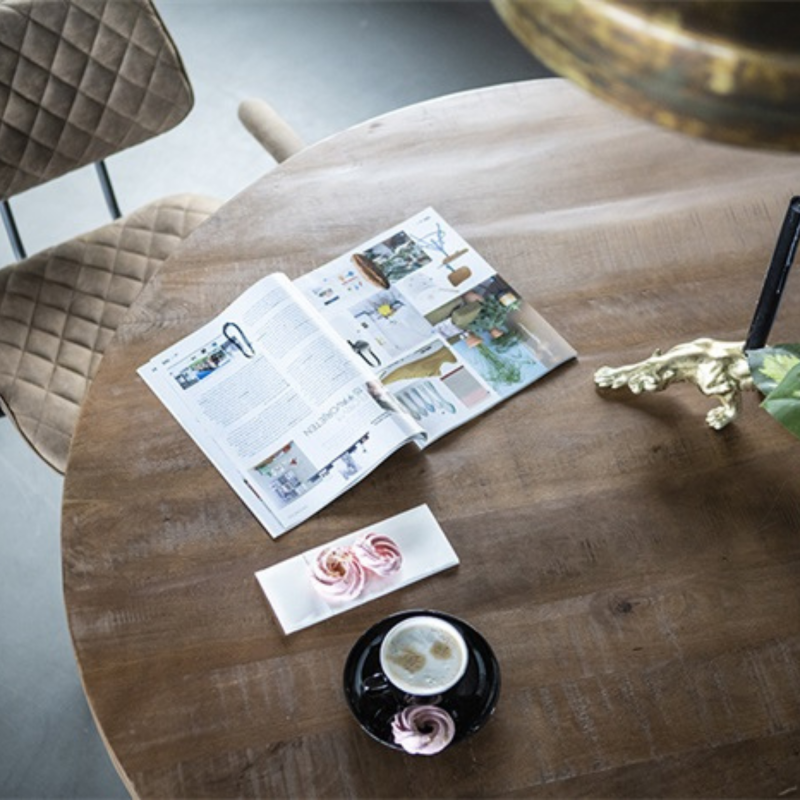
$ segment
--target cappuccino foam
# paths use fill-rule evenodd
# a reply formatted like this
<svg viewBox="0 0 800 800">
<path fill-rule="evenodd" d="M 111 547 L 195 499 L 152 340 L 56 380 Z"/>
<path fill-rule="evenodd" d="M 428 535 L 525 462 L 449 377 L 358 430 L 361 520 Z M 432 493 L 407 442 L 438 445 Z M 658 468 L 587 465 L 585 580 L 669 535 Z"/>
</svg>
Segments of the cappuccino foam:
<svg viewBox="0 0 800 800">
<path fill-rule="evenodd" d="M 430 695 L 445 691 L 454 685 L 463 675 L 467 665 L 468 653 L 464 639 L 454 626 L 436 617 L 413 617 L 399 623 L 387 633 L 381 646 L 380 657 L 382 668 L 390 682 L 402 690 L 415 695 Z"/>
</svg>

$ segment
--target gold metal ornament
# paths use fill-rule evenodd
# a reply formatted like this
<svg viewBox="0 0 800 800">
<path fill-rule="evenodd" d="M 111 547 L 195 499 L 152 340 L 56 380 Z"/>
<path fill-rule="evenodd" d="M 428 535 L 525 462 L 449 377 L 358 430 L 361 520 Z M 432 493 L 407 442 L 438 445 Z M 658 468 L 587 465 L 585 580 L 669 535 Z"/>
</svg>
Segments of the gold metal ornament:
<svg viewBox="0 0 800 800">
<path fill-rule="evenodd" d="M 595 372 L 594 380 L 597 387 L 615 389 L 627 386 L 634 394 L 662 391 L 673 383 L 684 382 L 696 385 L 704 395 L 717 398 L 721 404 L 706 414 L 706 421 L 712 429 L 720 430 L 737 418 L 740 410 L 742 391 L 753 390 L 755 386 L 744 348 L 744 342 L 725 342 L 707 338 L 700 338 L 691 342 L 680 344 L 663 353 L 657 349 L 650 358 L 636 363 L 615 368 L 605 366 Z"/>
<path fill-rule="evenodd" d="M 797 32 L 800 25 L 800 3 L 763 0 L 535 0 L 491 0 L 500 17 L 527 49 L 550 69 L 622 109 L 684 133 L 736 145 L 794 151 L 800 150 L 800 50 L 797 46 Z"/>
</svg>

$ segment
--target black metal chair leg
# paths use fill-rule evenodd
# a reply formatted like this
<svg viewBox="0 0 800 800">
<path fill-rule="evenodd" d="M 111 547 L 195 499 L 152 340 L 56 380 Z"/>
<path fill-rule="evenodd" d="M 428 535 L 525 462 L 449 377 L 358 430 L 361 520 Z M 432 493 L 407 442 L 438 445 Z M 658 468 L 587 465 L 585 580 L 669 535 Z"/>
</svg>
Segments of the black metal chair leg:
<svg viewBox="0 0 800 800">
<path fill-rule="evenodd" d="M 122 215 L 118 204 L 115 195 L 108 171 L 104 161 L 95 162 L 95 166 L 106 203 L 112 218 L 119 219 Z"/>
<path fill-rule="evenodd" d="M 7 200 L 3 200 L 0 206 L 0 213 L 16 259 L 19 260 L 26 258 L 26 252 L 10 206 Z"/>
</svg>

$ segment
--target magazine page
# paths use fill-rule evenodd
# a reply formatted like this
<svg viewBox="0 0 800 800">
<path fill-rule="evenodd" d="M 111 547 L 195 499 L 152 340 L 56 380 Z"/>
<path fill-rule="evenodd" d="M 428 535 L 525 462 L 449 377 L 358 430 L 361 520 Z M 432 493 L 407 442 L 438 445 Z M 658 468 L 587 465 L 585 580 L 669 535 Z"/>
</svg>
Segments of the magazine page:
<svg viewBox="0 0 800 800">
<path fill-rule="evenodd" d="M 283 275 L 269 275 L 250 288 L 214 320 L 154 358 L 138 372 L 187 431 L 270 533 L 275 537 L 302 522 L 363 477 L 391 453 L 423 432 L 405 415 L 373 375 L 336 336 Z"/>
<path fill-rule="evenodd" d="M 430 207 L 294 282 L 318 312 L 323 315 L 362 362 L 381 380 L 403 411 L 430 434 L 423 447 L 531 383 L 577 354 L 571 346 L 456 232 Z"/>
</svg>

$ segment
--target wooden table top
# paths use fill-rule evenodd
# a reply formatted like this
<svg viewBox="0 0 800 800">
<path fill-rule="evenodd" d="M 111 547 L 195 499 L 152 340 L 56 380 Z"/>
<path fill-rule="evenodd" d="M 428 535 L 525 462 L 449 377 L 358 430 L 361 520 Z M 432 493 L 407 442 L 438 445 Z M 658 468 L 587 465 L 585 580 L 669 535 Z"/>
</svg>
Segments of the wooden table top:
<svg viewBox="0 0 800 800">
<path fill-rule="evenodd" d="M 234 198 L 187 242 L 140 299 L 106 356 L 85 406 L 67 471 L 63 511 L 63 569 L 68 617 L 85 688 L 103 735 L 130 791 L 146 797 L 280 796 L 797 796 L 800 788 L 800 444 L 747 396 L 741 419 L 720 433 L 703 423 L 712 402 L 685 385 L 657 395 L 600 394 L 591 381 L 597 367 L 627 363 L 693 338 L 744 339 L 788 199 L 800 188 L 800 157 L 740 150 L 701 142 L 625 117 L 558 79 L 484 89 L 421 104 L 363 124 L 307 149 Z M 136 374 L 136 367 L 213 316 L 257 278 L 276 269 L 297 277 L 431 204 L 577 348 L 579 358 L 423 452 L 402 450 L 331 506 L 277 541 L 271 539 Z M 397 753 L 368 738 L 350 714 L 341 689 L 344 661 L 359 635 L 387 614 L 428 607 L 462 617 L 486 636 L 502 667 L 502 689 L 497 711 L 481 732 L 432 758 Z M 283 636 L 253 576 L 257 570 L 423 502 L 429 504 L 460 557 L 460 566 L 290 636 Z M 790 279 L 772 341 L 798 341 L 799 278 Z"/>
</svg>

